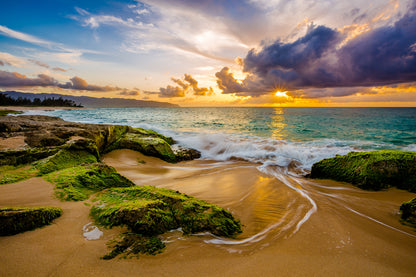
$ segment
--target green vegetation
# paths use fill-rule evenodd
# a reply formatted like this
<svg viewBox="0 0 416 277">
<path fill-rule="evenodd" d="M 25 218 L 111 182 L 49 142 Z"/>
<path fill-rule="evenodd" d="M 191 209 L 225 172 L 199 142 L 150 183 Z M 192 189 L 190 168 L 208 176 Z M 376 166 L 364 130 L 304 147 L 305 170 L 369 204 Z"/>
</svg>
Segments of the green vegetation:
<svg viewBox="0 0 416 277">
<path fill-rule="evenodd" d="M 159 137 L 149 136 L 144 136 L 141 134 L 127 133 L 119 140 L 114 143 L 109 147 L 108 152 L 117 149 L 129 149 L 137 151 L 149 156 L 153 156 L 169 162 L 176 162 L 176 156 L 172 150 L 169 144 L 163 139 Z"/>
<path fill-rule="evenodd" d="M 402 213 L 401 217 L 404 222 L 416 228 L 416 198 L 413 199 L 407 202 L 402 203 L 401 207 L 400 205 L 400 210 Z"/>
<path fill-rule="evenodd" d="M 173 229 L 182 228 L 184 234 L 191 234 L 201 232 L 210 232 L 215 235 L 229 237 L 233 237 L 242 232 L 240 222 L 233 217 L 230 212 L 217 206 L 175 191 L 166 189 L 159 189 L 152 186 L 135 186 L 128 188 L 112 188 L 98 195 L 95 199 L 95 203 L 91 210 L 91 214 L 97 223 L 107 227 L 120 226 L 127 226 L 133 233 L 146 237 L 153 237 Z M 112 253 L 119 253 L 117 244 Z M 126 244 L 123 241 L 121 245 Z"/>
<path fill-rule="evenodd" d="M 378 190 L 394 186 L 400 189 L 404 189 L 412 192 L 416 192 L 416 152 L 406 151 L 389 151 L 358 152 L 352 152 L 344 156 L 337 156 L 333 158 L 323 160 L 313 165 L 311 172 L 311 178 L 326 178 L 341 181 L 348 182 L 357 186 L 363 189 L 374 190 Z"/>
<path fill-rule="evenodd" d="M 23 165 L 17 166 L 3 165 L 5 166 L 0 166 L 0 185 L 5 184 L 14 183 L 20 181 L 37 176 L 39 171 L 30 165 Z"/>
<path fill-rule="evenodd" d="M 57 217 L 61 216 L 62 212 L 62 208 L 50 207 L 5 207 L 0 209 L 0 235 L 5 236 L 12 235 L 30 230 L 50 224 Z"/>
<path fill-rule="evenodd" d="M 129 133 L 137 134 L 142 136 L 145 137 L 153 137 L 160 138 L 167 142 L 170 146 L 171 145 L 175 143 L 173 139 L 170 137 L 165 136 L 156 132 L 152 130 L 148 130 L 140 128 L 130 128 L 129 131 Z"/>
<path fill-rule="evenodd" d="M 83 163 L 94 163 L 98 161 L 95 156 L 86 151 L 80 150 L 72 150 L 70 151 L 66 149 L 63 149 L 55 154 L 47 158 L 34 163 L 34 166 L 39 170 L 39 174 L 42 175 L 50 173 L 59 170 L 71 167 L 76 166 Z"/>
<path fill-rule="evenodd" d="M 20 114 L 24 113 L 22 111 L 6 110 L 0 110 L 0 116 L 5 116 L 9 114 Z"/>
<path fill-rule="evenodd" d="M 92 193 L 111 187 L 122 187 L 135 186 L 132 182 L 123 176 L 116 172 L 114 168 L 101 163 L 94 163 L 90 164 L 86 164 L 68 168 L 50 173 L 45 178 L 56 186 L 56 194 L 59 199 L 67 201 L 80 201 L 88 199 Z"/>
<path fill-rule="evenodd" d="M 138 258 L 140 253 L 141 254 L 155 255 L 162 252 L 166 245 L 157 237 L 153 237 L 143 236 L 139 234 L 131 233 L 126 233 L 121 235 L 121 240 L 116 240 L 110 243 L 110 247 L 114 249 L 109 253 L 101 257 L 106 260 L 114 258 L 122 253 L 126 257 L 129 255 L 135 256 Z"/>
</svg>

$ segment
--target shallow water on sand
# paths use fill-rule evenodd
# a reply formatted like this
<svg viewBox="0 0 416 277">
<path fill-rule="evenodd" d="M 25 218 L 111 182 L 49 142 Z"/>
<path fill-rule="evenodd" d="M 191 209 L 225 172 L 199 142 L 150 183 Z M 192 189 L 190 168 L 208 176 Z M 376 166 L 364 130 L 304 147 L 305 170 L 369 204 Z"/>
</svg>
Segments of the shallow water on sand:
<svg viewBox="0 0 416 277">
<path fill-rule="evenodd" d="M 371 268 L 376 265 L 381 269 L 389 268 L 395 271 L 405 273 L 416 273 L 416 232 L 410 228 L 399 223 L 398 207 L 401 203 L 415 197 L 415 194 L 394 189 L 380 192 L 370 192 L 337 182 L 312 180 L 297 176 L 277 166 L 268 166 L 238 161 L 230 161 L 224 162 L 201 160 L 172 164 L 165 163 L 153 158 L 149 158 L 128 150 L 118 150 L 104 156 L 104 161 L 137 184 L 147 184 L 177 190 L 219 205 L 230 210 L 243 223 L 243 233 L 235 239 L 227 239 L 215 237 L 209 234 L 199 234 L 183 238 L 181 231 L 174 231 L 162 236 L 167 245 L 166 255 L 186 249 L 197 256 L 203 251 L 205 255 L 252 255 L 256 253 L 264 254 L 271 249 L 308 256 L 313 261 L 329 255 L 354 256 L 354 262 L 358 259 Z M 147 161 L 138 165 L 138 159 Z M 346 259 L 342 269 L 350 262 Z M 264 259 L 274 259 L 268 256 Z"/>
</svg>

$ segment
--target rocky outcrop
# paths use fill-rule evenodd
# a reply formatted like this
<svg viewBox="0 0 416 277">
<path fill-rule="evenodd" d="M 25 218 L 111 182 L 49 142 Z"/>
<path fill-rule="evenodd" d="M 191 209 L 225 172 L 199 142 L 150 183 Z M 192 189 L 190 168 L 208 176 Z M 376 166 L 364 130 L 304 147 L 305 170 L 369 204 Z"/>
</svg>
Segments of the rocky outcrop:
<svg viewBox="0 0 416 277">
<path fill-rule="evenodd" d="M 139 246 L 150 241 L 163 248 L 163 243 L 154 243 L 159 239 L 155 236 L 166 232 L 173 229 L 182 228 L 184 234 L 192 234 L 202 232 L 209 232 L 217 236 L 232 237 L 241 232 L 241 226 L 239 221 L 235 219 L 227 210 L 181 193 L 166 189 L 160 189 L 150 186 L 137 186 L 128 188 L 116 188 L 110 189 L 102 193 L 95 199 L 95 203 L 91 210 L 91 214 L 97 223 L 108 227 L 119 226 L 127 226 L 136 236 L 137 241 L 133 240 L 130 236 L 124 239 L 116 245 L 108 257 L 114 257 L 114 254 L 120 253 L 120 247 L 125 250 L 132 245 Z"/>
<path fill-rule="evenodd" d="M 146 155 L 154 156 L 169 162 L 176 162 L 193 159 L 200 157 L 200 153 L 192 149 L 183 149 L 175 152 L 171 146 L 174 142 L 172 138 L 161 135 L 154 131 L 117 125 L 87 124 L 68 122 L 57 117 L 21 115 L 23 116 L 6 116 L 0 117 L 0 138 L 7 139 L 13 137 L 23 137 L 27 145 L 23 148 L 0 151 L 0 166 L 9 166 L 7 176 L 3 175 L 0 167 L 0 184 L 11 182 L 24 179 L 20 168 L 24 167 L 32 173 L 36 171 L 39 176 L 67 168 L 77 166 L 83 163 L 94 163 L 99 162 L 101 154 L 117 149 L 130 149 L 138 151 Z M 32 177 L 34 174 L 28 174 L 27 178 Z"/>
<path fill-rule="evenodd" d="M 2 116 L 0 120 L 0 137 L 7 139 L 13 137 L 24 137 L 26 147 L 0 151 L 0 184 L 6 184 L 37 176 L 42 176 L 54 185 L 56 196 L 65 201 L 80 201 L 88 199 L 93 193 L 102 192 L 96 198 L 90 213 L 98 223 L 108 227 L 117 226 L 127 226 L 130 232 L 123 235 L 121 240 L 114 242 L 113 250 L 102 258 L 109 259 L 123 253 L 137 255 L 141 253 L 152 254 L 158 253 L 165 247 L 163 242 L 155 236 L 180 227 L 186 235 L 201 232 L 208 232 L 220 236 L 232 237 L 241 232 L 241 224 L 227 210 L 189 196 L 174 191 L 147 186 L 136 186 L 131 181 L 117 173 L 115 169 L 100 162 L 101 154 L 117 149 L 127 148 L 170 162 L 176 162 L 198 158 L 201 154 L 196 150 L 173 146 L 174 140 L 153 131 L 116 125 L 98 125 L 67 122 L 57 117 L 35 116 Z M 25 208 L 6 208 L 0 211 L 0 228 L 4 228 L 3 234 L 12 234 L 50 223 L 52 219 L 60 215 L 62 210 L 54 208 L 29 209 Z"/>
<path fill-rule="evenodd" d="M 5 236 L 12 235 L 30 230 L 44 226 L 49 224 L 57 217 L 61 216 L 62 212 L 62 208 L 52 207 L 5 207 L 0 209 L 0 235 Z"/>
<path fill-rule="evenodd" d="M 402 220 L 407 223 L 415 227 L 416 227 L 416 198 L 413 199 L 407 202 L 402 203 L 401 207 L 400 205 L 401 216 Z"/>
<path fill-rule="evenodd" d="M 39 116 L 31 116 L 23 115 L 21 116 L 6 116 L 0 117 L 0 137 L 7 138 L 15 136 L 24 136 L 28 147 L 25 149 L 19 149 L 20 153 L 14 153 L 8 155 L 7 151 L 2 151 L 0 155 L 6 156 L 20 156 L 29 158 L 19 158 L 12 161 L 4 161 L 5 164 L 11 164 L 15 165 L 27 163 L 49 156 L 47 152 L 57 152 L 63 148 L 69 148 L 87 151 L 98 158 L 102 154 L 117 149 L 125 148 L 135 150 L 147 155 L 157 157 L 169 162 L 176 162 L 188 159 L 200 158 L 200 154 L 197 150 L 182 148 L 181 153 L 175 153 L 170 146 L 175 142 L 172 138 L 164 136 L 153 131 L 144 129 L 118 125 L 87 124 L 68 122 L 57 117 Z"/>
<path fill-rule="evenodd" d="M 331 179 L 350 183 L 364 189 L 373 190 L 378 190 L 390 187 L 395 187 L 407 190 L 411 192 L 416 192 L 416 152 L 408 151 L 392 151 L 352 152 L 343 156 L 338 156 L 315 163 L 312 167 L 310 178 Z"/>
</svg>

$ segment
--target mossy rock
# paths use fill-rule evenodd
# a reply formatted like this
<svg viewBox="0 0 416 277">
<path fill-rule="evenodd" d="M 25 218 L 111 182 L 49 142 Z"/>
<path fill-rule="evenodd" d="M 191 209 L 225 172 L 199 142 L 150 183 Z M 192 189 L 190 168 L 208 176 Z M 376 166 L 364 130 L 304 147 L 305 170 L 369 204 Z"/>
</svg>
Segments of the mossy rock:
<svg viewBox="0 0 416 277">
<path fill-rule="evenodd" d="M 360 152 L 352 152 L 343 156 L 338 156 L 315 163 L 312 167 L 310 178 L 332 179 L 338 181 L 348 182 L 364 189 L 373 190 L 378 190 L 394 186 L 395 187 L 413 192 L 416 192 L 416 152 L 408 151 L 403 151 L 388 150 L 384 151 Z"/>
<path fill-rule="evenodd" d="M 162 252 L 166 245 L 157 237 L 153 236 L 144 236 L 139 234 L 131 233 L 126 233 L 122 235 L 120 240 L 113 241 L 110 246 L 113 250 L 109 253 L 101 257 L 106 260 L 112 259 L 121 254 L 125 257 L 127 257 L 130 255 L 135 256 L 138 258 L 140 254 L 155 255 Z"/>
<path fill-rule="evenodd" d="M 128 132 L 131 133 L 140 135 L 144 137 L 155 137 L 160 138 L 167 142 L 170 145 L 174 144 L 175 142 L 172 137 L 165 136 L 156 132 L 152 130 L 148 130 L 140 128 L 136 128 L 130 127 Z"/>
<path fill-rule="evenodd" d="M 8 110 L 1 109 L 0 112 L 0 116 L 5 116 L 9 114 L 13 114 L 18 115 L 16 114 L 20 114 L 24 113 L 22 111 Z"/>
<path fill-rule="evenodd" d="M 30 165 L 21 165 L 17 166 L 3 165 L 4 166 L 0 166 L 0 185 L 5 184 L 13 183 L 37 176 L 39 171 L 37 169 Z"/>
<path fill-rule="evenodd" d="M 12 150 L 4 151 L 0 151 L 0 166 L 5 165 L 10 165 L 15 166 L 27 164 L 31 163 L 38 160 L 46 158 L 53 155 L 60 150 L 57 148 L 28 148 L 30 149 Z"/>
<path fill-rule="evenodd" d="M 95 203 L 91 210 L 91 216 L 95 219 L 96 223 L 109 227 L 118 226 L 127 226 L 133 233 L 115 244 L 112 251 L 103 258 L 110 259 L 125 251 L 135 254 L 140 253 L 148 253 L 153 254 L 158 252 L 164 247 L 163 243 L 155 236 L 173 229 L 182 228 L 184 234 L 190 234 L 202 232 L 210 232 L 215 235 L 229 237 L 233 237 L 242 232 L 240 222 L 233 217 L 230 212 L 217 206 L 181 193 L 167 189 L 161 189 L 150 186 L 136 186 L 128 188 L 115 188 L 104 191 L 94 199 Z"/>
<path fill-rule="evenodd" d="M 195 198 L 172 190 L 164 189 L 159 189 L 152 186 L 136 186 L 129 188 L 115 188 L 104 192 L 95 199 L 99 201 L 92 209 L 91 213 L 97 222 L 109 227 L 120 225 L 125 225 L 135 232 L 140 234 L 151 235 L 161 234 L 167 231 L 181 227 L 183 230 L 184 234 L 189 234 L 207 231 L 219 236 L 232 237 L 241 232 L 241 223 L 233 217 L 230 212 L 217 206 Z"/>
<path fill-rule="evenodd" d="M 400 207 L 400 211 L 402 212 L 401 217 L 406 223 L 408 223 L 416 228 L 416 198 L 413 199 L 407 202 L 402 203 L 402 204 Z"/>
<path fill-rule="evenodd" d="M 85 163 L 93 163 L 97 162 L 97 158 L 89 152 L 82 150 L 73 150 L 63 149 L 55 154 L 43 160 L 38 161 L 33 165 L 39 170 L 39 174 L 42 175 L 50 173 L 59 170 L 67 168 L 72 167 Z"/>
<path fill-rule="evenodd" d="M 62 209 L 55 207 L 4 207 L 0 209 L 0 236 L 7 236 L 16 234 L 30 230 L 50 224 L 54 219 L 62 215 Z"/>
<path fill-rule="evenodd" d="M 116 172 L 114 168 L 101 163 L 93 163 L 91 164 L 84 164 L 50 173 L 45 178 L 56 186 L 56 194 L 59 199 L 67 201 L 80 201 L 88 199 L 92 193 L 113 187 L 124 187 L 135 186 L 132 182 L 123 176 Z"/>
<path fill-rule="evenodd" d="M 157 157 L 168 162 L 176 162 L 176 156 L 172 150 L 169 144 L 163 139 L 159 137 L 147 137 L 140 134 L 128 133 L 126 135 L 112 145 L 108 150 L 109 151 L 117 149 L 129 149 L 137 151 L 149 156 Z"/>
</svg>

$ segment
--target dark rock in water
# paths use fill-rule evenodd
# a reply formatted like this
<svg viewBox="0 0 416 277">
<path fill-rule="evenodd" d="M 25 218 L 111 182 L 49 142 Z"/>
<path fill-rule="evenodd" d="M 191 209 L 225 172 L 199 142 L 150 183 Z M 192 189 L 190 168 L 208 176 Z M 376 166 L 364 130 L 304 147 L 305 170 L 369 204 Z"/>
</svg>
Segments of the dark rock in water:
<svg viewBox="0 0 416 277">
<path fill-rule="evenodd" d="M 173 151 L 176 157 L 177 162 L 178 161 L 182 161 L 198 159 L 201 157 L 201 152 L 200 152 L 197 150 L 188 148 L 184 148 L 178 145 L 174 145 L 172 148 Z"/>
<path fill-rule="evenodd" d="M 357 186 L 363 189 L 374 190 L 378 190 L 394 186 L 400 189 L 404 189 L 412 192 L 416 192 L 416 152 L 408 151 L 399 151 L 393 150 L 389 151 L 353 152 L 343 156 L 338 156 L 315 163 L 312 167 L 310 178 L 332 179 L 338 181 L 348 182 Z"/>
<path fill-rule="evenodd" d="M 31 230 L 46 225 L 48 225 L 56 218 L 62 215 L 62 208 L 52 207 L 4 207 L 0 209 L 0 235 L 3 236 L 13 235 L 19 233 Z"/>
<path fill-rule="evenodd" d="M 402 212 L 401 217 L 405 222 L 409 223 L 415 227 L 416 227 L 416 198 L 413 199 L 407 202 L 402 203 L 402 204 L 400 207 L 400 211 Z"/>
</svg>

